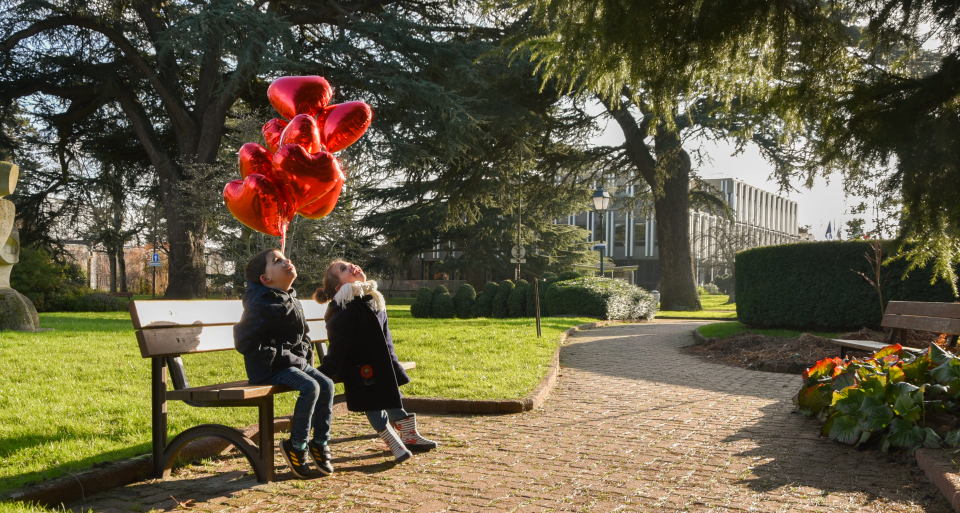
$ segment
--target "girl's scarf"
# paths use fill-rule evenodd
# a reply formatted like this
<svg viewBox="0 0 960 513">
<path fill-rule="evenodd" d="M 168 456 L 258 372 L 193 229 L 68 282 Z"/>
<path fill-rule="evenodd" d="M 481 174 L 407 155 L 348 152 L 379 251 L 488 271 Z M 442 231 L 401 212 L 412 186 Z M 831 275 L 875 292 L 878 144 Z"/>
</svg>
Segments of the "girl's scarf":
<svg viewBox="0 0 960 513">
<path fill-rule="evenodd" d="M 375 312 L 385 310 L 385 301 L 383 296 L 377 289 L 377 282 L 373 280 L 365 282 L 354 282 L 342 285 L 340 289 L 335 295 L 333 299 L 336 304 L 342 308 L 346 308 L 348 303 L 350 303 L 354 298 L 364 296 L 372 296 L 373 300 L 371 303 L 371 307 Z"/>
</svg>

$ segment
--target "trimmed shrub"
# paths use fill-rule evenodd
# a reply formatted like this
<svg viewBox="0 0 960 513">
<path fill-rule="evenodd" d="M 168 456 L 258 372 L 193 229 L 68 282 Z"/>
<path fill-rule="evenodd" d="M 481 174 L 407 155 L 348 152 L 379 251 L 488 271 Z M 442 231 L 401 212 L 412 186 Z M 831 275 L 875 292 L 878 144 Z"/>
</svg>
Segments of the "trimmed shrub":
<svg viewBox="0 0 960 513">
<path fill-rule="evenodd" d="M 463 284 L 458 290 L 453 300 L 455 306 L 456 316 L 460 318 L 467 318 L 471 317 L 471 311 L 477 296 L 475 289 L 470 284 Z"/>
<path fill-rule="evenodd" d="M 524 317 L 526 314 L 527 290 L 533 287 L 525 280 L 522 279 L 518 280 L 514 289 L 511 293 L 508 299 L 508 313 L 509 317 Z"/>
<path fill-rule="evenodd" d="M 493 282 L 487 282 L 484 286 L 482 291 L 478 294 L 471 310 L 472 317 L 491 317 L 494 299 L 497 294 L 499 286 Z"/>
<path fill-rule="evenodd" d="M 71 311 L 66 303 L 91 292 L 87 285 L 88 281 L 82 269 L 77 265 L 67 262 L 59 262 L 50 254 L 44 250 L 21 247 L 18 265 L 13 266 L 10 277 L 11 287 L 30 299 L 38 311 Z"/>
<path fill-rule="evenodd" d="M 530 283 L 527 288 L 525 298 L 526 302 L 525 307 L 525 316 L 530 317 L 536 317 L 536 306 L 534 292 L 534 284 Z M 542 283 L 538 284 L 538 288 L 542 289 L 545 286 Z"/>
<path fill-rule="evenodd" d="M 62 311 L 85 312 L 113 312 L 127 310 L 128 301 L 113 296 L 107 293 L 98 292 L 94 292 L 77 297 L 65 299 L 59 306 L 58 310 Z"/>
<path fill-rule="evenodd" d="M 575 271 L 565 271 L 560 273 L 556 281 L 565 281 L 579 278 L 583 277 L 579 272 Z"/>
<path fill-rule="evenodd" d="M 504 280 L 499 284 L 496 295 L 493 300 L 493 304 L 491 313 L 491 317 L 496 318 L 503 318 L 507 317 L 509 313 L 508 304 L 509 298 L 515 287 L 514 283 L 510 280 Z"/>
<path fill-rule="evenodd" d="M 878 327 L 882 319 L 877 292 L 856 271 L 871 275 L 870 265 L 863 255 L 871 250 L 870 243 L 863 241 L 831 241 L 804 243 L 756 248 L 740 252 L 737 257 L 735 274 L 737 299 L 737 311 L 740 322 L 759 327 L 786 327 L 829 331 L 854 330 L 863 327 Z M 931 270 L 915 268 L 905 280 L 902 276 L 909 263 L 899 260 L 884 266 L 883 301 L 956 302 L 949 284 L 941 280 L 931 285 Z"/>
<path fill-rule="evenodd" d="M 720 293 L 719 287 L 713 283 L 707 283 L 702 288 L 706 294 L 711 295 L 719 295 Z"/>
<path fill-rule="evenodd" d="M 729 294 L 733 279 L 733 275 L 728 274 L 720 276 L 714 278 L 713 282 L 723 294 Z"/>
<path fill-rule="evenodd" d="M 431 317 L 438 318 L 454 318 L 456 310 L 453 300 L 449 293 L 448 289 L 444 285 L 439 285 L 434 290 L 432 294 L 431 307 Z"/>
<path fill-rule="evenodd" d="M 411 316 L 417 318 L 427 318 L 431 316 L 432 293 L 429 288 L 422 287 L 418 293 L 416 302 L 411 305 Z"/>
<path fill-rule="evenodd" d="M 621 280 L 597 277 L 584 277 L 571 280 L 559 281 L 550 286 L 546 295 L 546 301 L 551 315 L 580 315 L 613 319 L 652 319 L 656 312 L 656 305 L 653 296 L 645 290 Z"/>
</svg>

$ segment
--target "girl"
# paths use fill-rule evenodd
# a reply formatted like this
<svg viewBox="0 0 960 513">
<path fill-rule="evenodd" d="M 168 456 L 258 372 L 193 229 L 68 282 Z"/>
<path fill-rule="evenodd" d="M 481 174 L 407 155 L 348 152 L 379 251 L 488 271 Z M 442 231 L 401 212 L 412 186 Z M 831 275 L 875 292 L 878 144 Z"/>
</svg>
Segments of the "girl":
<svg viewBox="0 0 960 513">
<path fill-rule="evenodd" d="M 323 305 L 333 299 L 334 304 L 329 306 L 325 316 L 329 350 L 318 370 L 326 376 L 339 376 L 344 383 L 348 410 L 364 412 L 372 426 L 393 452 L 396 462 L 402 462 L 412 457 L 411 450 L 420 451 L 434 449 L 438 444 L 421 436 L 417 431 L 415 415 L 407 413 L 403 408 L 399 387 L 410 381 L 395 353 L 383 296 L 377 290 L 377 282 L 369 281 L 360 267 L 346 261 L 335 261 L 326 270 L 322 286 L 314 293 L 314 299 Z"/>
</svg>

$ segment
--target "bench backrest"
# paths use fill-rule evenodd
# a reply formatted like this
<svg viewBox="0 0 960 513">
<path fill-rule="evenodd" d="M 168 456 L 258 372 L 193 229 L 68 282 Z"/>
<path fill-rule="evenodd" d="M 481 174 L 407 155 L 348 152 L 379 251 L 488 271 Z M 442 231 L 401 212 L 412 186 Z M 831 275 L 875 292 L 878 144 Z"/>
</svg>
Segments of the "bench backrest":
<svg viewBox="0 0 960 513">
<path fill-rule="evenodd" d="M 883 327 L 924 331 L 939 333 L 945 333 L 949 335 L 960 335 L 960 303 L 905 302 L 901 301 L 889 301 L 882 322 Z"/>
<path fill-rule="evenodd" d="M 129 308 L 141 353 L 144 358 L 169 356 L 194 353 L 234 349 L 233 325 L 239 322 L 243 309 L 241 300 L 185 301 L 131 301 Z M 325 324 L 323 318 L 327 305 L 321 305 L 312 300 L 305 300 L 301 302 L 310 329 L 309 334 L 313 342 L 326 341 Z"/>
</svg>

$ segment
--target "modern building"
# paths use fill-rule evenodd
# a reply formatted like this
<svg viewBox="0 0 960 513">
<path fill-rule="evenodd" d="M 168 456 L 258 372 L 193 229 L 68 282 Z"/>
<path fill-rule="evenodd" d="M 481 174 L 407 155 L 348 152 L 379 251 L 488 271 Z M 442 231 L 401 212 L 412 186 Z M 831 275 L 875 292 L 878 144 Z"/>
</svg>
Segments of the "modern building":
<svg viewBox="0 0 960 513">
<path fill-rule="evenodd" d="M 717 246 L 724 243 L 721 233 L 736 234 L 740 243 L 752 247 L 800 242 L 797 217 L 798 209 L 797 203 L 781 196 L 764 191 L 732 178 L 706 180 L 730 208 L 733 214 L 733 222 L 712 213 L 694 210 L 690 211 L 690 236 L 698 284 L 709 283 L 717 274 L 723 274 L 727 270 L 717 265 L 721 251 Z M 595 212 L 585 212 L 557 220 L 558 223 L 577 225 L 587 230 L 591 241 L 606 241 L 606 254 L 614 260 L 615 266 L 638 266 L 632 277 L 633 283 L 647 289 L 656 289 L 659 281 L 659 246 L 656 235 L 656 216 L 651 205 L 640 205 L 631 210 L 621 208 L 625 198 L 635 196 L 635 186 L 628 186 L 619 190 L 610 209 L 605 212 L 603 227 L 606 234 L 601 238 L 599 215 Z"/>
</svg>

